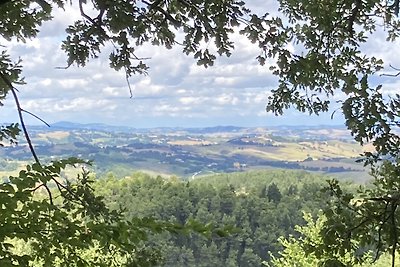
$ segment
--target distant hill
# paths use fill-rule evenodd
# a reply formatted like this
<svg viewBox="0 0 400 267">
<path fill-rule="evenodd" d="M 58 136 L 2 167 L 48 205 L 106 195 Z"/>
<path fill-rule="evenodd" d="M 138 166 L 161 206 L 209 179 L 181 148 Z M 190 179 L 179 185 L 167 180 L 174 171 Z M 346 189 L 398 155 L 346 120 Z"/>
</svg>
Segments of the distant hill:
<svg viewBox="0 0 400 267">
<path fill-rule="evenodd" d="M 136 132 L 160 132 L 164 133 L 180 131 L 196 134 L 221 133 L 226 132 L 237 132 L 242 131 L 246 127 L 228 126 L 217 126 L 213 127 L 193 128 L 171 127 L 166 127 L 144 128 L 136 128 L 125 126 L 113 126 L 101 123 L 97 123 L 83 124 L 65 121 L 61 121 L 49 125 L 54 129 L 80 129 L 109 131 Z"/>
<path fill-rule="evenodd" d="M 366 176 L 362 165 L 355 163 L 356 158 L 365 150 L 355 143 L 348 131 L 341 126 L 300 127 L 292 126 L 256 127 L 220 126 L 197 128 L 169 127 L 162 127 L 146 129 L 141 129 L 122 126 L 113 126 L 98 123 L 84 124 L 63 121 L 52 124 L 50 128 L 43 126 L 37 126 L 29 127 L 31 138 L 36 147 L 37 152 L 42 158 L 49 159 L 76 156 L 93 160 L 96 173 L 105 173 L 112 171 L 121 175 L 128 175 L 135 170 L 144 170 L 179 176 L 188 178 L 206 173 L 234 172 L 239 171 L 276 168 L 295 169 L 327 173 L 364 181 Z M 29 151 L 25 149 L 23 138 L 18 146 L 11 146 L 0 150 L 0 158 L 18 161 L 22 164 L 31 158 Z M 5 174 L 0 171 L 0 177 Z M 9 161 L 2 164 L 8 165 Z"/>
<path fill-rule="evenodd" d="M 257 127 L 245 127 L 228 125 L 226 126 L 221 125 L 210 127 L 165 127 L 143 128 L 138 128 L 127 126 L 116 126 L 100 123 L 96 123 L 84 124 L 66 121 L 60 121 L 50 125 L 53 130 L 77 129 L 96 130 L 115 132 L 147 133 L 167 133 L 184 132 L 192 134 L 202 134 L 225 133 L 232 133 L 249 132 L 253 133 L 261 129 L 266 130 L 282 131 L 282 133 L 289 133 L 293 131 L 304 131 L 313 132 L 317 135 L 321 129 L 328 130 L 335 130 L 344 131 L 347 133 L 345 126 L 341 125 L 298 126 L 288 125 Z M 34 128 L 41 129 L 47 128 L 46 126 L 30 126 Z"/>
<path fill-rule="evenodd" d="M 124 131 L 122 132 L 128 131 L 132 131 L 133 129 L 134 128 L 123 126 L 113 126 L 105 124 L 99 123 L 82 124 L 78 123 L 71 122 L 65 121 L 60 121 L 62 122 L 57 122 L 50 125 L 52 129 L 57 129 L 55 130 L 62 129 L 80 129 L 93 130 L 110 131 L 114 132 L 115 131 Z"/>
<path fill-rule="evenodd" d="M 196 128 L 187 128 L 184 130 L 190 133 L 201 134 L 217 133 L 232 132 L 239 132 L 246 128 L 245 127 L 229 126 L 216 126 L 214 127 Z"/>
</svg>

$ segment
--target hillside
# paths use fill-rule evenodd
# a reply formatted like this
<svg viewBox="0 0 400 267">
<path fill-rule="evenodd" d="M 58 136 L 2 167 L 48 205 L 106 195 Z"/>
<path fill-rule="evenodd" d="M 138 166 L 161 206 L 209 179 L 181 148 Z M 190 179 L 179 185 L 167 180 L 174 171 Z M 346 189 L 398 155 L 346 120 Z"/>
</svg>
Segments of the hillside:
<svg viewBox="0 0 400 267">
<path fill-rule="evenodd" d="M 352 141 L 346 130 L 340 127 L 293 127 L 249 128 L 226 126 L 203 128 L 169 128 L 137 129 L 125 127 L 116 127 L 100 124 L 83 125 L 63 122 L 56 124 L 49 128 L 39 127 L 30 127 L 33 142 L 40 157 L 48 161 L 53 159 L 74 156 L 93 160 L 95 173 L 102 174 L 111 171 L 122 176 L 127 175 L 137 170 L 154 172 L 167 175 L 175 175 L 188 179 L 205 174 L 231 172 L 259 169 L 279 168 L 284 169 L 299 169 L 329 174 L 341 178 L 365 181 L 368 177 L 361 164 L 355 162 L 360 153 L 369 148 L 360 146 Z M 6 147 L 0 151 L 0 176 L 6 176 L 18 170 L 18 166 L 23 166 L 31 157 L 23 140 L 18 145 Z"/>
</svg>

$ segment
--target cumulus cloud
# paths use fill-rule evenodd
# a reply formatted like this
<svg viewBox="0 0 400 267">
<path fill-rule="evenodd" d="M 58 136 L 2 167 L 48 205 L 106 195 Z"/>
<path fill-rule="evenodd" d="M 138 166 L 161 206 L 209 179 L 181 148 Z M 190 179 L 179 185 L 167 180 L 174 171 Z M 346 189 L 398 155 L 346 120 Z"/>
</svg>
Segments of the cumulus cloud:
<svg viewBox="0 0 400 267">
<path fill-rule="evenodd" d="M 114 103 L 106 99 L 90 99 L 82 97 L 78 98 L 70 99 L 62 99 L 46 98 L 31 100 L 24 101 L 24 109 L 28 110 L 32 112 L 41 113 L 80 112 L 86 112 L 95 110 L 97 112 L 102 111 L 115 110 L 118 106 Z"/>
<path fill-rule="evenodd" d="M 214 66 L 206 69 L 197 65 L 191 54 L 187 57 L 179 46 L 169 50 L 148 45 L 137 49 L 138 56 L 151 58 L 145 62 L 151 67 L 147 75 L 137 75 L 129 79 L 133 95 L 131 100 L 128 84 L 124 73 L 110 70 L 107 55 L 103 55 L 89 62 L 85 68 L 71 67 L 67 69 L 56 68 L 66 66 L 66 56 L 59 46 L 65 35 L 63 28 L 80 16 L 76 9 L 69 6 L 65 12 L 59 11 L 53 20 L 44 24 L 39 37 L 24 44 L 16 43 L 8 43 L 7 48 L 15 58 L 22 57 L 27 85 L 18 87 L 23 107 L 48 121 L 71 120 L 77 122 L 99 122 L 140 127 L 159 126 L 208 126 L 217 124 L 254 125 L 268 125 L 276 122 L 274 117 L 266 113 L 265 106 L 271 89 L 277 87 L 277 80 L 269 70 L 269 65 L 260 66 L 256 59 L 260 51 L 258 47 L 236 32 L 231 36 L 235 42 L 235 49 L 231 57 L 218 58 Z M 273 14 L 277 14 L 277 5 L 271 1 L 253 0 L 249 2 L 251 9 L 264 13 L 260 7 Z M 12 103 L 1 109 L 3 114 L 14 114 Z M 382 57 L 391 58 L 385 51 Z M 396 90 L 398 84 L 393 84 L 392 90 Z M 290 118 L 284 117 L 285 122 L 290 122 Z"/>
<path fill-rule="evenodd" d="M 184 105 L 189 105 L 193 106 L 195 105 L 199 105 L 205 102 L 210 98 L 206 97 L 200 97 L 187 96 L 179 98 L 179 102 Z"/>
</svg>

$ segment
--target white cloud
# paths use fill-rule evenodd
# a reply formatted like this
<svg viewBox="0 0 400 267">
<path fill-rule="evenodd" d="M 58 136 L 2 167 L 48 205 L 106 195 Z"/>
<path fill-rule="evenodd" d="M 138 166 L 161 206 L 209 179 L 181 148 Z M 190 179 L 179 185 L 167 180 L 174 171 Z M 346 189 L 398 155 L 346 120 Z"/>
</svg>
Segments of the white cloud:
<svg viewBox="0 0 400 267">
<path fill-rule="evenodd" d="M 204 97 L 192 97 L 188 96 L 190 97 L 183 97 L 179 98 L 179 102 L 184 105 L 197 105 L 201 104 L 206 101 L 207 101 L 208 98 Z"/>
<path fill-rule="evenodd" d="M 113 87 L 106 87 L 102 89 L 102 93 L 104 93 L 104 96 L 114 96 L 114 97 L 118 96 L 122 96 L 124 95 L 121 91 L 126 89 L 124 89 Z"/>
<path fill-rule="evenodd" d="M 237 79 L 233 77 L 216 77 L 214 81 L 214 84 L 218 86 L 231 86 L 236 84 L 237 83 Z"/>
<path fill-rule="evenodd" d="M 270 112 L 266 112 L 266 110 L 264 110 L 257 113 L 258 118 L 259 117 L 273 117 L 274 115 L 274 114 Z"/>
<path fill-rule="evenodd" d="M 52 80 L 48 78 L 47 79 L 41 80 L 39 83 L 39 85 L 45 86 L 47 87 L 51 85 L 52 85 Z"/>
<path fill-rule="evenodd" d="M 61 79 L 57 80 L 62 89 L 73 89 L 75 90 L 79 88 L 79 89 L 83 90 L 88 87 L 89 81 L 83 77 L 81 78 L 65 79 Z"/>
<path fill-rule="evenodd" d="M 238 99 L 237 97 L 232 94 L 222 94 L 220 95 L 219 95 L 214 98 L 213 97 L 213 102 L 219 105 L 237 105 L 239 100 Z"/>
<path fill-rule="evenodd" d="M 144 76 L 146 77 L 143 77 L 138 81 L 134 83 L 131 83 L 133 88 L 134 95 L 135 97 L 139 97 L 155 95 L 162 93 L 165 89 L 165 87 L 152 83 L 152 79 L 148 76 Z"/>
<path fill-rule="evenodd" d="M 190 107 L 184 106 L 173 106 L 169 104 L 161 104 L 163 105 L 155 106 L 151 111 L 154 116 L 163 116 L 180 117 L 178 116 L 186 117 L 190 117 L 193 115 L 185 112 L 190 110 Z"/>
<path fill-rule="evenodd" d="M 36 113 L 47 113 L 70 112 L 84 112 L 91 111 L 95 110 L 96 112 L 103 111 L 108 111 L 117 109 L 117 104 L 105 99 L 91 99 L 80 97 L 81 98 L 69 99 L 60 99 L 46 98 L 24 101 L 23 105 L 25 109 L 31 112 Z"/>
<path fill-rule="evenodd" d="M 270 89 L 276 87 L 277 79 L 269 72 L 269 66 L 260 66 L 255 58 L 261 52 L 257 45 L 251 43 L 245 38 L 236 33 L 231 36 L 236 43 L 231 57 L 218 58 L 214 66 L 209 68 L 199 67 L 191 55 L 187 56 L 183 54 L 180 46 L 169 50 L 163 48 L 146 45 L 137 49 L 138 57 L 152 57 L 144 62 L 151 67 L 147 76 L 139 75 L 129 78 L 133 93 L 131 100 L 124 72 L 116 72 L 109 68 L 108 58 L 106 54 L 92 60 L 83 69 L 72 66 L 67 69 L 56 69 L 66 65 L 66 56 L 59 46 L 65 35 L 64 27 L 80 16 L 78 10 L 68 6 L 66 11 L 57 11 L 53 20 L 44 24 L 38 38 L 23 44 L 9 44 L 10 51 L 15 58 L 22 56 L 27 85 L 19 86 L 21 101 L 24 108 L 38 115 L 47 121 L 73 120 L 79 122 L 99 122 L 134 126 L 181 125 L 190 125 L 235 124 L 240 125 L 263 124 L 265 117 L 271 118 L 265 111 L 265 106 Z M 263 14 L 262 7 L 271 12 L 276 12 L 276 5 L 274 1 L 252 0 L 250 6 Z M 11 104 L 9 108 L 5 114 L 10 114 Z M 107 46 L 106 51 L 111 50 Z"/>
</svg>

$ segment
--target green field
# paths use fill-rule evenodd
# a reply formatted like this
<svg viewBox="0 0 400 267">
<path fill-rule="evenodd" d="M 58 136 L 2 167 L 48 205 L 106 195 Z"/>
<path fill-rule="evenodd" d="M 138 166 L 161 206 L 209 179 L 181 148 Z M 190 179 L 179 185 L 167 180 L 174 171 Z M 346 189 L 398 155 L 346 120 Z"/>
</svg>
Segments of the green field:
<svg viewBox="0 0 400 267">
<path fill-rule="evenodd" d="M 362 147 L 352 141 L 351 137 L 346 136 L 346 131 L 340 128 L 331 128 L 314 130 L 307 129 L 285 128 L 270 129 L 260 128 L 241 128 L 232 132 L 209 132 L 194 133 L 187 130 L 178 130 L 168 129 L 164 132 L 158 129 L 138 132 L 126 132 L 80 129 L 36 129 L 32 135 L 33 142 L 40 157 L 46 161 L 73 156 L 93 160 L 94 164 L 92 170 L 99 175 L 112 172 L 122 176 L 130 175 L 134 171 L 142 171 L 165 175 L 174 175 L 187 179 L 197 175 L 211 173 L 236 172 L 257 169 L 297 169 L 329 174 L 336 177 L 361 181 L 368 180 L 368 175 L 361 164 L 355 162 L 359 155 L 370 148 L 369 146 Z M 0 151 L 0 156 L 6 160 L 3 165 L 7 167 L 0 168 L 1 178 L 16 174 L 20 168 L 31 161 L 31 156 L 23 141 L 16 147 L 6 147 Z"/>
</svg>

